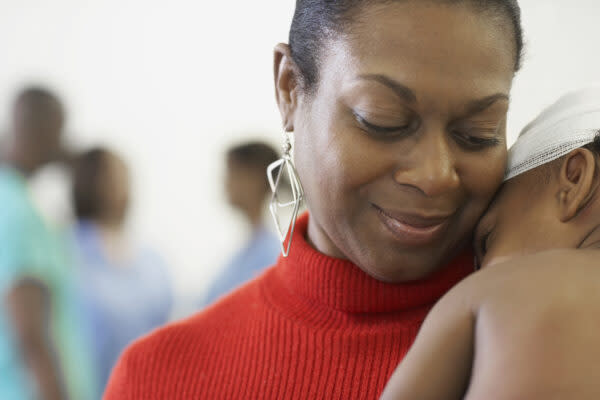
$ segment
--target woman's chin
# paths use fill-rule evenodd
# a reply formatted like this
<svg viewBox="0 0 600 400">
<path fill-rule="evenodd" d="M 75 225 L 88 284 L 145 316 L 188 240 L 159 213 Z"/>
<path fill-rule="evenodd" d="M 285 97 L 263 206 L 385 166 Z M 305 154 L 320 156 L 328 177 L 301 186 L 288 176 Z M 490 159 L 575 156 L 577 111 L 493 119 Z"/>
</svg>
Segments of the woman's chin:
<svg viewBox="0 0 600 400">
<path fill-rule="evenodd" d="M 393 284 L 397 284 L 402 283 L 421 280 L 426 278 L 433 274 L 440 266 L 440 262 L 431 261 L 423 262 L 425 260 L 411 260 L 405 257 L 396 261 L 375 262 L 370 266 L 364 267 L 360 267 L 364 272 L 373 278 L 382 282 Z"/>
</svg>

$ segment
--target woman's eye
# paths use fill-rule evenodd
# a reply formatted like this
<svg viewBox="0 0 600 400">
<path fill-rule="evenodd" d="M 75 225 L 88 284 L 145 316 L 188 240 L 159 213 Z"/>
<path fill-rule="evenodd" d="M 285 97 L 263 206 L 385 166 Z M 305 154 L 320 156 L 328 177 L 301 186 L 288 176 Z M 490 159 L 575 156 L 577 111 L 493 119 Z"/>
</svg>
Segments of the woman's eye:
<svg viewBox="0 0 600 400">
<path fill-rule="evenodd" d="M 496 137 L 489 137 L 477 136 L 461 132 L 456 132 L 456 130 L 453 134 L 457 142 L 464 148 L 468 150 L 481 150 L 487 148 L 493 147 L 499 145 L 501 142 L 500 138 Z"/>
<path fill-rule="evenodd" d="M 386 139 L 395 139 L 406 135 L 415 130 L 418 125 L 415 119 L 413 119 L 405 124 L 392 126 L 382 126 L 370 122 L 359 114 L 354 112 L 354 117 L 364 131 L 374 136 Z"/>
</svg>

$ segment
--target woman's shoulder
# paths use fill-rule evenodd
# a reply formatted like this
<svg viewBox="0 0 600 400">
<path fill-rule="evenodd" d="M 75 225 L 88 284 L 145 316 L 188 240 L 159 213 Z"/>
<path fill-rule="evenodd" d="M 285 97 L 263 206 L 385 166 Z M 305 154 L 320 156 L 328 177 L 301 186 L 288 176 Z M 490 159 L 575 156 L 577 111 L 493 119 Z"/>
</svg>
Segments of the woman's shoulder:
<svg viewBox="0 0 600 400">
<path fill-rule="evenodd" d="M 254 320 L 265 307 L 265 301 L 261 292 L 262 277 L 259 277 L 222 298 L 213 304 L 187 318 L 169 324 L 157 330 L 135 343 L 133 347 L 138 347 L 142 349 L 150 348 L 155 351 L 164 347 L 178 346 L 184 346 L 190 342 L 195 346 L 205 341 L 213 342 L 214 338 L 212 335 L 220 332 L 224 329 L 240 328 L 251 316 Z"/>
</svg>

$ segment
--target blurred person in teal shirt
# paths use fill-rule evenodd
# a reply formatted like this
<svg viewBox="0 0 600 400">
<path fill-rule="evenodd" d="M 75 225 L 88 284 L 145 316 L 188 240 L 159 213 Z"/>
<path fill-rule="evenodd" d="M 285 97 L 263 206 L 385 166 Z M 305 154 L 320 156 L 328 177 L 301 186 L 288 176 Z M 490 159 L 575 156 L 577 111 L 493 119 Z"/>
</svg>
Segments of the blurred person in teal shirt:
<svg viewBox="0 0 600 400">
<path fill-rule="evenodd" d="M 167 266 L 158 253 L 132 239 L 125 228 L 125 224 L 130 201 L 130 181 L 128 168 L 124 160 L 113 151 L 98 147 L 89 150 L 79 156 L 74 163 L 72 197 L 77 221 L 73 229 L 72 242 L 74 249 L 80 299 L 86 330 L 86 337 L 99 388 L 104 387 L 122 351 L 135 339 L 168 322 L 172 304 L 172 293 Z"/>
<path fill-rule="evenodd" d="M 8 143 L 3 151 L 0 167 L 0 295 L 2 306 L 0 310 L 0 400 L 53 399 L 89 399 L 94 387 L 87 367 L 86 354 L 76 317 L 77 313 L 67 254 L 64 245 L 45 223 L 36 210 L 28 192 L 27 181 L 36 171 L 59 156 L 64 117 L 63 105 L 54 94 L 42 88 L 28 88 L 18 95 L 14 104 L 12 119 L 13 124 Z"/>
</svg>

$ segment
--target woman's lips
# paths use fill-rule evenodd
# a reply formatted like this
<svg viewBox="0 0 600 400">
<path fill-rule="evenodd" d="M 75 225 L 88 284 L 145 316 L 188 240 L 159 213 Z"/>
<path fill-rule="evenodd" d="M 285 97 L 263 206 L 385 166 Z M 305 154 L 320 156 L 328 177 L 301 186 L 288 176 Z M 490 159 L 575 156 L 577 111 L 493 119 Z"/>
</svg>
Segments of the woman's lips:
<svg viewBox="0 0 600 400">
<path fill-rule="evenodd" d="M 395 239 L 408 246 L 420 246 L 428 244 L 436 240 L 443 232 L 447 226 L 452 214 L 431 216 L 426 217 L 419 215 L 407 213 L 388 211 L 374 205 L 380 220 L 383 224 L 393 235 Z"/>
</svg>

